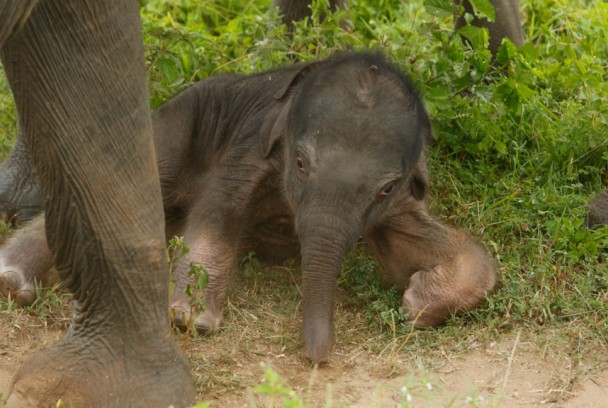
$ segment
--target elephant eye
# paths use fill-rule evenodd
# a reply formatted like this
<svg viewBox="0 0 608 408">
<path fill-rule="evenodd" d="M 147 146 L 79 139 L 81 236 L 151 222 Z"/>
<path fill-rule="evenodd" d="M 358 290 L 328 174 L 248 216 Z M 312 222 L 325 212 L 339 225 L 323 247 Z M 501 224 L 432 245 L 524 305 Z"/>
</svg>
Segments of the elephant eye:
<svg viewBox="0 0 608 408">
<path fill-rule="evenodd" d="M 300 152 L 296 152 L 295 159 L 296 175 L 299 180 L 303 182 L 307 180 L 308 176 L 308 168 L 306 160 L 304 155 Z"/>
<path fill-rule="evenodd" d="M 305 169 L 304 160 L 299 156 L 297 157 L 296 158 L 296 164 L 299 170 L 304 171 L 305 171 Z"/>
<path fill-rule="evenodd" d="M 296 166 L 300 172 L 301 174 L 305 174 L 307 171 L 306 167 L 306 163 L 302 154 L 296 154 Z"/>
<path fill-rule="evenodd" d="M 385 197 L 393 193 L 395 189 L 395 184 L 394 182 L 390 182 L 385 186 L 384 187 L 380 193 L 381 197 Z"/>
</svg>

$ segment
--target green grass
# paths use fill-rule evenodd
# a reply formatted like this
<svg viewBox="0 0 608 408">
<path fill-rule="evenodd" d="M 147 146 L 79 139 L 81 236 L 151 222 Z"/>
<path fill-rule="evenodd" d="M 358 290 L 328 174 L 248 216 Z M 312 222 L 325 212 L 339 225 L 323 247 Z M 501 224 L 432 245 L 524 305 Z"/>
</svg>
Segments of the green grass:
<svg viewBox="0 0 608 408">
<path fill-rule="evenodd" d="M 502 285 L 480 308 L 431 331 L 411 331 L 399 306 L 399 292 L 382 284 L 381 270 L 367 249 L 360 247 L 344 261 L 336 321 L 338 347 L 348 351 L 357 344 L 369 352 L 384 356 L 385 371 L 390 372 L 390 353 L 421 353 L 441 360 L 441 353 L 463 353 L 474 340 L 491 342 L 521 330 L 542 349 L 554 349 L 570 355 L 573 361 L 604 361 L 608 335 L 608 228 L 589 230 L 582 226 L 589 198 L 608 185 L 608 3 L 600 1 L 520 0 L 527 43 L 520 49 L 506 42 L 500 50 L 497 65 L 491 65 L 481 34 L 475 33 L 478 44 L 472 50 L 453 34 L 449 1 L 352 0 L 350 10 L 329 14 L 324 3 L 316 3 L 313 21 L 297 23 L 293 37 L 289 36 L 266 0 L 201 1 L 185 0 L 166 2 L 151 0 L 142 2 L 151 104 L 154 108 L 195 81 L 224 72 L 251 73 L 301 60 L 305 61 L 325 57 L 338 50 L 379 48 L 392 58 L 419 86 L 433 119 L 435 143 L 429 159 L 432 183 L 432 210 L 445 222 L 468 230 L 485 244 L 496 260 Z M 223 332 L 206 338 L 194 338 L 186 350 L 195 367 L 194 374 L 201 399 L 258 383 L 259 379 L 234 378 L 233 371 L 238 371 L 237 355 L 255 358 L 262 352 L 251 338 L 265 338 L 273 352 L 295 355 L 302 353 L 299 332 L 299 271 L 293 267 L 261 269 L 251 257 L 241 264 L 242 273 L 236 278 Z M 16 114 L 4 79 L 0 80 L 0 154 L 6 155 L 14 141 Z M 307 402 L 279 378 L 273 377 L 253 392 L 291 401 L 285 407 Z M 33 309 L 49 314 L 55 303 L 47 300 Z M 211 358 L 203 353 L 214 348 L 221 350 Z M 328 14 L 322 24 L 317 17 L 322 13 Z"/>
</svg>

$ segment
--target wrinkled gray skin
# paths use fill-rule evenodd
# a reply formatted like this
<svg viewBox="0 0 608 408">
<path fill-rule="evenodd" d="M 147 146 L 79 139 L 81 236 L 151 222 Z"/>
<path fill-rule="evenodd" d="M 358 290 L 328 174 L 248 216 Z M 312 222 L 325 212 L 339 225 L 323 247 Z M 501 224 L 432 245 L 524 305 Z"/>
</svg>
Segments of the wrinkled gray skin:
<svg viewBox="0 0 608 408">
<path fill-rule="evenodd" d="M 65 338 L 51 348 L 36 354 L 15 373 L 6 407 L 55 407 L 60 398 L 66 407 L 143 407 L 191 406 L 194 393 L 188 365 L 177 348 L 169 330 L 167 269 L 164 255 L 163 216 L 161 190 L 155 162 L 139 16 L 138 1 L 86 0 L 7 1 L 0 2 L 0 56 L 15 99 L 23 134 L 22 143 L 40 175 L 46 213 L 46 234 L 54 262 L 65 285 L 74 295 L 73 321 Z"/>
<path fill-rule="evenodd" d="M 379 55 L 348 54 L 325 61 L 244 77 L 219 77 L 200 82 L 169 101 L 153 114 L 154 131 L 167 225 L 167 236 L 182 233 L 191 250 L 175 272 L 175 293 L 171 302 L 176 324 L 184 326 L 191 318 L 199 331 L 215 330 L 221 323 L 231 271 L 239 252 L 250 250 L 288 256 L 300 247 L 303 282 L 303 331 L 307 358 L 314 362 L 328 361 L 333 341 L 333 315 L 337 278 L 342 260 L 362 235 L 386 270 L 389 280 L 404 288 L 403 304 L 417 327 L 437 326 L 454 314 L 475 307 L 496 284 L 493 263 L 483 248 L 464 234 L 444 226 L 429 216 L 424 200 L 428 183 L 425 152 L 430 136 L 430 123 L 419 97 L 409 81 Z M 209 272 L 209 283 L 205 291 L 205 311 L 192 314 L 185 288 L 191 281 L 187 273 L 190 262 L 204 263 Z M 13 240 L 1 253 L 0 262 L 26 275 L 28 268 L 11 261 L 20 240 Z M 40 221 L 30 228 L 41 227 Z"/>
</svg>

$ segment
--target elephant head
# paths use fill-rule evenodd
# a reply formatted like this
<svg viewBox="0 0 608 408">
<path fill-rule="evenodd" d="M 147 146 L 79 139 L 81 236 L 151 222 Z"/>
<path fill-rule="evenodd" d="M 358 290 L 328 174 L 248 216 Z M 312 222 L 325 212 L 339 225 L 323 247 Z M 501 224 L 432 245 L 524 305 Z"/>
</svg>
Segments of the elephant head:
<svg viewBox="0 0 608 408">
<path fill-rule="evenodd" d="M 267 156 L 274 144 L 281 141 L 284 154 L 284 179 L 286 194 L 295 215 L 295 226 L 301 245 L 303 284 L 303 318 L 306 355 L 314 362 L 327 361 L 333 342 L 333 314 L 337 278 L 343 258 L 354 246 L 364 231 L 381 222 L 393 198 L 404 193 L 421 197 L 424 193 L 425 181 L 413 174 L 425 143 L 430 139 L 430 122 L 417 92 L 407 77 L 377 54 L 345 54 L 323 63 L 316 63 L 303 67 L 294 78 L 289 87 L 278 95 L 283 102 L 271 130 L 262 133 L 262 150 Z"/>
</svg>

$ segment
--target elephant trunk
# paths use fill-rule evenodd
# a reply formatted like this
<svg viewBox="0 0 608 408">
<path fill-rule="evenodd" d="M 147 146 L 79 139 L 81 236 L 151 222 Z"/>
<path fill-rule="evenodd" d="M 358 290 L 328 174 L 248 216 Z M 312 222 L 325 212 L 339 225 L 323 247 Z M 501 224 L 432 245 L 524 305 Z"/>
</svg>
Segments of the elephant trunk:
<svg viewBox="0 0 608 408">
<path fill-rule="evenodd" d="M 302 305 L 303 311 L 303 328 L 306 356 L 314 363 L 326 362 L 329 357 L 333 343 L 333 315 L 338 276 L 343 258 L 354 246 L 360 234 L 360 223 L 351 217 L 342 217 L 334 215 L 323 214 L 300 217 L 304 222 L 298 222 L 298 232 L 301 244 L 303 293 Z"/>
</svg>

